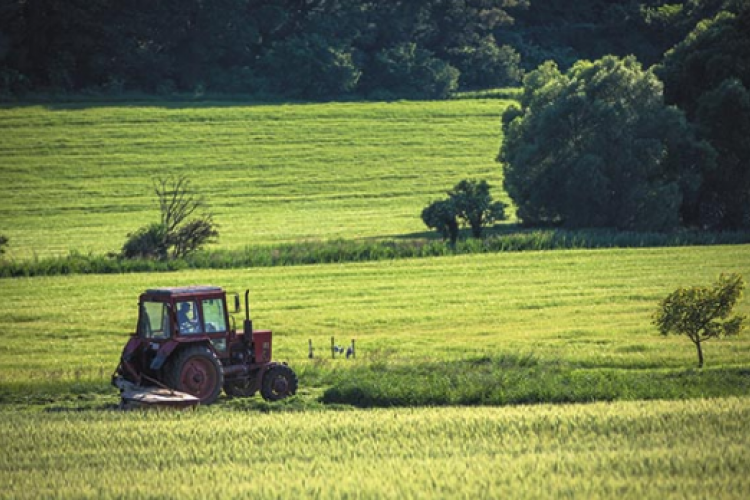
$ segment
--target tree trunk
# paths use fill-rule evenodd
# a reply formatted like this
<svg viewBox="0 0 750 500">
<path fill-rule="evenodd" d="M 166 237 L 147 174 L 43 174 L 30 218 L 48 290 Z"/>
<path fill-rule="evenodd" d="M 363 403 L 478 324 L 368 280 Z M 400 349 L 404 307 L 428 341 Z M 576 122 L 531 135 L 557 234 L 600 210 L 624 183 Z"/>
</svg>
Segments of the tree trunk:
<svg viewBox="0 0 750 500">
<path fill-rule="evenodd" d="M 695 341 L 697 342 L 694 342 L 696 346 L 698 355 L 698 368 L 702 368 L 704 363 L 704 362 L 701 343 L 700 341 Z"/>
</svg>

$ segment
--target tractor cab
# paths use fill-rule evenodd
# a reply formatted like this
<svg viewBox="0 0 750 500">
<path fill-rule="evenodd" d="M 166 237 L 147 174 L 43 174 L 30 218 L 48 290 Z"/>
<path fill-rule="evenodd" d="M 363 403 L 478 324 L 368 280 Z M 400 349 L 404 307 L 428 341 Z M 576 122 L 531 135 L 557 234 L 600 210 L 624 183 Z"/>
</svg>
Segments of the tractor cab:
<svg viewBox="0 0 750 500">
<path fill-rule="evenodd" d="M 225 291 L 219 287 L 207 286 L 152 289 L 142 294 L 139 301 L 139 314 L 136 335 L 140 338 L 159 343 L 169 340 L 186 343 L 208 339 L 219 358 L 227 357 L 228 340 L 236 336 L 233 318 L 228 315 Z M 235 295 L 237 304 L 239 303 L 239 297 Z M 235 307 L 234 313 L 239 308 Z"/>
<path fill-rule="evenodd" d="M 122 389 L 122 382 L 139 387 L 154 387 L 179 391 L 195 396 L 205 405 L 214 402 L 223 390 L 231 397 L 249 397 L 259 391 L 266 400 L 278 400 L 295 393 L 298 385 L 296 375 L 286 364 L 272 362 L 272 332 L 268 330 L 254 330 L 249 316 L 249 290 L 245 294 L 245 319 L 242 332 L 237 332 L 234 318 L 229 315 L 225 290 L 216 286 L 191 286 L 150 289 L 140 295 L 136 329 L 124 349 L 112 383 Z M 240 312 L 239 294 L 231 294 L 235 297 L 232 312 Z"/>
</svg>

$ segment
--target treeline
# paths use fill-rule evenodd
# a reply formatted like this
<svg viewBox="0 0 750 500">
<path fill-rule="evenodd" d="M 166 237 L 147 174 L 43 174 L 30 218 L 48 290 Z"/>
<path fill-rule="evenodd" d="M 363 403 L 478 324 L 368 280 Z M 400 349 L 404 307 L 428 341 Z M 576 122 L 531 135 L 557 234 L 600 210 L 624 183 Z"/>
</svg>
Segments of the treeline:
<svg viewBox="0 0 750 500">
<path fill-rule="evenodd" d="M 398 0 L 385 2 L 372 0 L 4 0 L 0 5 L 0 94 L 6 98 L 44 92 L 99 93 L 107 95 L 130 92 L 166 95 L 178 93 L 236 94 L 301 99 L 341 98 L 350 96 L 374 98 L 443 98 L 455 90 L 499 87 L 519 84 L 524 72 L 551 58 L 564 68 L 581 58 L 633 54 L 647 64 L 660 60 L 664 52 L 691 31 L 698 20 L 712 16 L 732 0 L 643 1 L 630 2 L 542 0 Z"/>
</svg>

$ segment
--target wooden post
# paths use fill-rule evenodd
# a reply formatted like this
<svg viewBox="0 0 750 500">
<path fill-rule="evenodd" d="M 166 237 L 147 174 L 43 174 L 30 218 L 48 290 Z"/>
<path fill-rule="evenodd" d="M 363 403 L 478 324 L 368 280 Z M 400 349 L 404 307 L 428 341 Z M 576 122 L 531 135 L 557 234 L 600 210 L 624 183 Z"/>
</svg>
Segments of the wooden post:
<svg viewBox="0 0 750 500">
<path fill-rule="evenodd" d="M 308 355 L 309 359 L 313 359 L 314 357 L 313 346 L 312 341 L 313 340 L 309 339 L 309 353 Z"/>
<path fill-rule="evenodd" d="M 351 356 L 352 358 L 356 358 L 355 339 L 352 339 L 351 344 Z"/>
<path fill-rule="evenodd" d="M 331 340 L 331 349 L 332 359 L 335 359 L 335 339 L 332 335 Z"/>
</svg>

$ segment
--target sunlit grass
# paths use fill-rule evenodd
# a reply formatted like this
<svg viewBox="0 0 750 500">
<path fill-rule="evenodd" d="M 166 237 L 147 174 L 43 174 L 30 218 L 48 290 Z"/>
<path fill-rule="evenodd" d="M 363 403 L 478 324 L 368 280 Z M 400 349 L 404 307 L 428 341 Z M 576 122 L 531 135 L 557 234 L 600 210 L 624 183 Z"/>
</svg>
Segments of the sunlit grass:
<svg viewBox="0 0 750 500">
<path fill-rule="evenodd" d="M 501 171 L 495 160 L 501 140 L 500 117 L 510 100 L 470 100 L 437 102 L 345 103 L 283 105 L 206 104 L 82 105 L 24 106 L 0 108 L 0 233 L 10 237 L 9 257 L 19 259 L 65 254 L 72 251 L 101 253 L 120 250 L 127 234 L 158 218 L 158 209 L 151 180 L 165 174 L 186 174 L 205 196 L 220 228 L 219 248 L 235 249 L 256 244 L 342 238 L 384 237 L 426 231 L 420 219 L 421 209 L 464 177 L 483 177 L 500 188 Z"/>
<path fill-rule="evenodd" d="M 256 327 L 273 329 L 275 358 L 289 361 L 309 383 L 320 384 L 329 371 L 381 360 L 398 365 L 471 358 L 532 355 L 543 364 L 558 363 L 585 369 L 666 370 L 692 369 L 696 363 L 695 349 L 686 338 L 660 336 L 650 322 L 658 301 L 679 286 L 710 283 L 722 272 L 738 272 L 750 277 L 750 254 L 744 245 L 682 248 L 559 251 L 447 257 L 352 264 L 227 270 L 208 270 L 155 274 L 99 275 L 6 279 L 0 289 L 0 316 L 6 319 L 0 326 L 0 381 L 6 391 L 55 392 L 74 382 L 106 383 L 129 333 L 135 328 L 137 295 L 147 288 L 193 284 L 214 284 L 240 291 L 249 288 Z M 740 369 L 750 364 L 750 338 L 746 335 L 705 345 L 707 367 Z M 329 361 L 331 336 L 342 346 L 356 339 L 358 359 Z M 312 340 L 318 360 L 308 361 L 308 340 Z M 750 313 L 747 299 L 739 305 L 739 312 Z"/>
<path fill-rule="evenodd" d="M 491 408 L 256 413 L 217 407 L 184 413 L 100 411 L 39 413 L 1 411 L 0 440 L 0 498 L 342 498 L 731 498 L 743 499 L 750 488 L 747 423 L 750 418 L 750 402 L 746 397 L 715 400 Z"/>
</svg>

